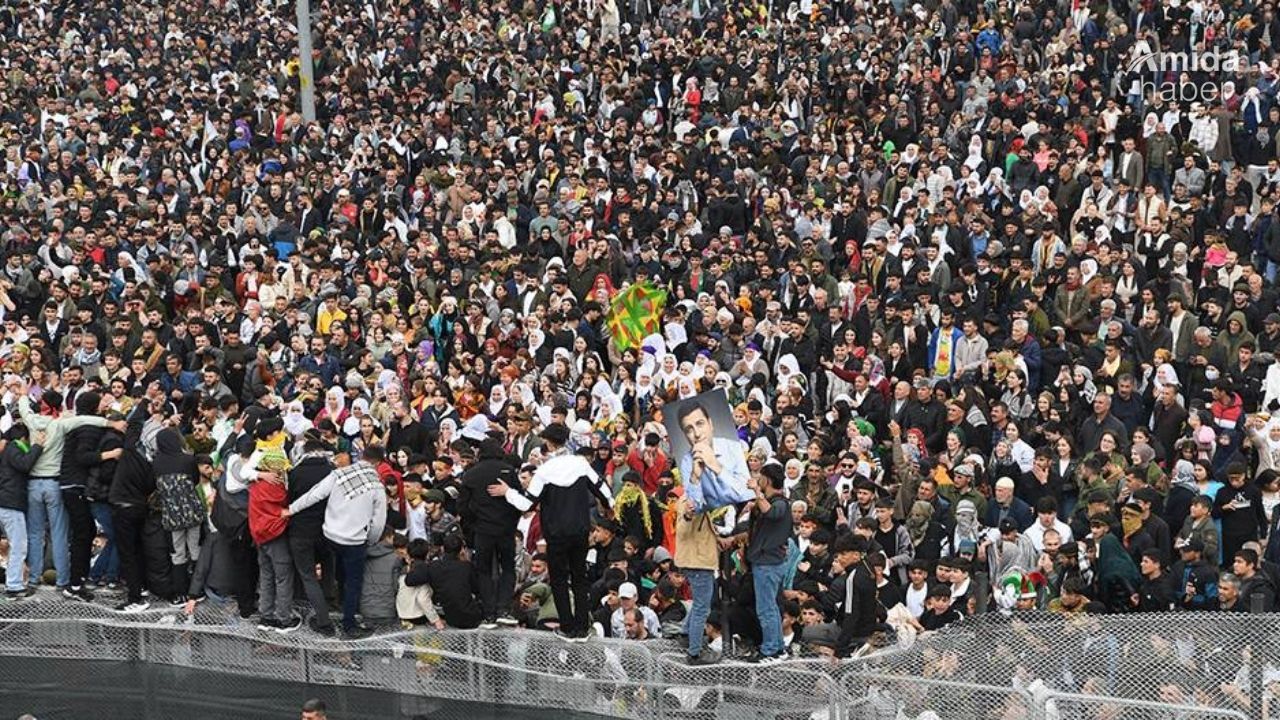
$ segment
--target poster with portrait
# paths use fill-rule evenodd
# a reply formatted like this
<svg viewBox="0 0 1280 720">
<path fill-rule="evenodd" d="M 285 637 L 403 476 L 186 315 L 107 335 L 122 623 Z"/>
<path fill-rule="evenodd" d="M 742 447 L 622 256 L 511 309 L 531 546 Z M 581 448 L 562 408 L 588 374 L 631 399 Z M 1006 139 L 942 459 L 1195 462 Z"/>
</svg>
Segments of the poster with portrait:
<svg viewBox="0 0 1280 720">
<path fill-rule="evenodd" d="M 755 495 L 748 487 L 749 473 L 744 449 L 734 424 L 727 395 L 723 389 L 715 389 L 680 401 L 669 403 L 663 407 L 663 420 L 671 446 L 672 457 L 679 472 L 685 495 L 699 513 L 752 500 Z"/>
</svg>

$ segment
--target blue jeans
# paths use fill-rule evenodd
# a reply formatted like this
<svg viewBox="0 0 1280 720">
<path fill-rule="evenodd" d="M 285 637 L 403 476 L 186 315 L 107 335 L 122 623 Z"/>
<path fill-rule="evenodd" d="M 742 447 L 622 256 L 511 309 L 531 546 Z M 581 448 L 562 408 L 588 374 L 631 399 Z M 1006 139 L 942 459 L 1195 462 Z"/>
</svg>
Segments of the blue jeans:
<svg viewBox="0 0 1280 720">
<path fill-rule="evenodd" d="M 356 615 L 359 609 L 364 577 L 364 567 L 367 549 L 365 545 L 345 545 L 330 542 L 337 562 L 338 573 L 342 586 L 342 625 L 344 630 L 349 631 L 357 626 Z"/>
<path fill-rule="evenodd" d="M 90 578 L 96 581 L 117 582 L 119 578 L 120 566 L 118 553 L 116 545 L 110 505 L 104 502 L 93 502 L 90 506 L 91 513 L 97 524 L 101 527 L 106 539 L 106 545 L 94 560 L 90 573 Z"/>
<path fill-rule="evenodd" d="M 70 580 L 69 523 L 63 503 L 61 490 L 57 480 L 52 478 L 30 478 L 28 485 L 28 509 L 27 514 L 28 546 L 27 561 L 29 568 L 31 585 L 39 584 L 44 568 L 45 546 L 45 535 L 47 530 L 52 543 L 54 565 L 56 570 L 56 584 L 60 587 L 69 586 Z"/>
<path fill-rule="evenodd" d="M 6 567 L 5 586 L 6 590 L 15 592 L 23 590 L 23 566 L 27 552 L 28 536 L 25 515 L 22 511 L 10 508 L 0 508 L 0 528 L 11 544 Z"/>
<path fill-rule="evenodd" d="M 714 584 L 715 574 L 713 570 L 699 569 L 686 569 L 685 573 L 692 592 L 692 605 L 687 618 L 687 632 L 689 640 L 688 653 L 691 658 L 699 655 L 702 647 L 706 621 L 710 613 L 714 592 Z"/>
<path fill-rule="evenodd" d="M 765 656 L 773 656 L 782 653 L 784 649 L 782 639 L 781 616 L 778 599 L 781 591 L 782 581 L 787 570 L 786 562 L 772 565 L 752 565 L 753 584 L 755 595 L 755 609 L 762 633 L 761 654 Z"/>
</svg>

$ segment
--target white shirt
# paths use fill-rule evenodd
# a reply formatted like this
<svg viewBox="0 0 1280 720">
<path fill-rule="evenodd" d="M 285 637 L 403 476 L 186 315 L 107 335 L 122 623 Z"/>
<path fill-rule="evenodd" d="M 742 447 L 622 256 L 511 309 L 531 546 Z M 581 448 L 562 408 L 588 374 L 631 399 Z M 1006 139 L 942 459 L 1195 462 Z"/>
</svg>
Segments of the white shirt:
<svg viewBox="0 0 1280 720">
<path fill-rule="evenodd" d="M 1052 528 L 1045 528 L 1038 518 L 1023 534 L 1032 542 L 1033 546 L 1037 552 L 1043 552 L 1044 548 L 1043 542 L 1044 534 L 1051 529 L 1057 531 L 1063 544 L 1074 541 L 1072 532 L 1070 526 L 1055 517 Z"/>
<path fill-rule="evenodd" d="M 927 582 L 921 588 L 917 589 L 913 586 L 909 584 L 904 593 L 904 603 L 913 617 L 918 618 L 922 615 L 925 609 L 925 602 L 929 589 Z"/>
</svg>

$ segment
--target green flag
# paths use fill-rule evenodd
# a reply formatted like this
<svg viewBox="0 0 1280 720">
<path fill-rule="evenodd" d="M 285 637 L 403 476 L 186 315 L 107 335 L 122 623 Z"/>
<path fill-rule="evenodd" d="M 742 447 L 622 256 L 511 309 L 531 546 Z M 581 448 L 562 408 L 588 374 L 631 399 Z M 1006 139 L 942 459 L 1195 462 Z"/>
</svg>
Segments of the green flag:
<svg viewBox="0 0 1280 720">
<path fill-rule="evenodd" d="M 639 348 L 644 338 L 660 331 L 660 324 L 667 297 L 666 291 L 655 287 L 647 282 L 641 282 L 630 286 L 616 295 L 611 302 L 607 318 L 607 324 L 615 344 L 621 350 Z"/>
</svg>

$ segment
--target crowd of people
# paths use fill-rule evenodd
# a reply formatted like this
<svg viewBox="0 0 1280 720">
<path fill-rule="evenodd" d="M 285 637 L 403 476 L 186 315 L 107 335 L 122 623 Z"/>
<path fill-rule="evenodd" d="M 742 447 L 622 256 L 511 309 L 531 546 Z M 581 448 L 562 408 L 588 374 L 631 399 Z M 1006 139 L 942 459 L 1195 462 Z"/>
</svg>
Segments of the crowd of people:
<svg viewBox="0 0 1280 720">
<path fill-rule="evenodd" d="M 109 595 L 122 611 L 230 600 L 265 632 L 313 631 L 352 637 L 399 625 L 553 628 L 567 639 L 686 637 L 690 663 L 714 663 L 736 637 L 767 662 L 804 650 L 838 657 L 989 609 L 1105 612 L 1274 609 L 1280 584 L 1280 342 L 1276 36 L 1280 22 L 1270 4 L 994 1 L 724 3 L 717 0 L 450 3 L 320 2 L 313 9 L 316 120 L 303 119 L 292 3 L 14 0 L 1 7 L 0 352 L 3 393 L 0 514 L 7 598 L 25 602 L 44 583 L 74 602 Z M 712 392 L 729 401 L 754 498 L 720 507 L 695 476 L 737 447 L 673 463 L 663 406 Z M 637 346 L 612 336 L 607 320 L 619 291 L 644 280 L 668 294 L 653 334 Z"/>
</svg>

